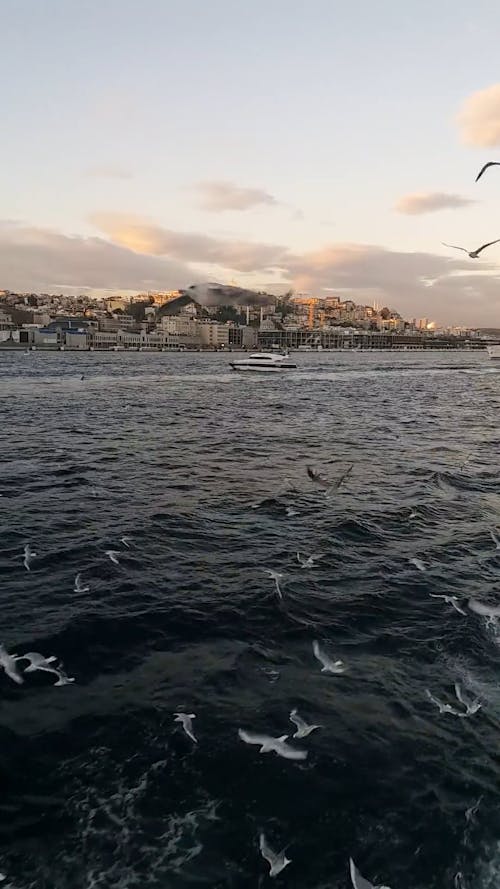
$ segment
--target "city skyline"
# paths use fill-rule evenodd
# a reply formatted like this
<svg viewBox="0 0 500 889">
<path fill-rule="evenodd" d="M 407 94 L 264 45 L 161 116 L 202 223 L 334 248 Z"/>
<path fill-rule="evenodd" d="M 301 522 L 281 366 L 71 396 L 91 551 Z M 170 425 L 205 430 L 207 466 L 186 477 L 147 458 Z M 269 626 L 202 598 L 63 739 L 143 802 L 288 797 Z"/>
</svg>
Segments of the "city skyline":
<svg viewBox="0 0 500 889">
<path fill-rule="evenodd" d="M 441 245 L 441 240 L 473 248 L 500 235 L 495 226 L 495 201 L 500 199 L 500 172 L 493 167 L 476 185 L 473 180 L 485 160 L 500 158 L 500 85 L 495 67 L 495 25 L 500 25 L 500 12 L 483 0 L 473 10 L 465 4 L 423 2 L 413 17 L 389 0 L 372 9 L 357 1 L 349 6 L 317 0 L 306 11 L 277 0 L 270 6 L 216 0 L 209 5 L 154 0 L 79 4 L 5 0 L 0 15 L 6 45 L 1 58 L 5 134 L 1 144 L 3 209 L 0 225 L 0 288 L 23 291 L 114 292 L 176 288 L 205 280 L 238 281 L 242 286 L 305 290 L 321 297 L 331 289 L 360 303 L 378 302 L 398 309 L 406 317 L 433 317 L 440 323 L 500 325 L 500 244 L 476 261 Z"/>
</svg>

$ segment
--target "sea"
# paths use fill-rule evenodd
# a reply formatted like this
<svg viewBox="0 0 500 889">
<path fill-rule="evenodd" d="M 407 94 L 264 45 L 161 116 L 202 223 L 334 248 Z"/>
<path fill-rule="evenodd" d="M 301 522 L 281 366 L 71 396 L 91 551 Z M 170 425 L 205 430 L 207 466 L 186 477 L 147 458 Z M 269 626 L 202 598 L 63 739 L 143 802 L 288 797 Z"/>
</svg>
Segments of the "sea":
<svg viewBox="0 0 500 889">
<path fill-rule="evenodd" d="M 477 352 L 376 352 L 295 354 L 297 370 L 271 375 L 233 373 L 224 354 L 4 353 L 0 353 L 0 642 L 14 655 L 36 652 L 58 659 L 74 683 L 56 687 L 54 673 L 30 672 L 19 685 L 0 669 L 0 865 L 5 889 L 252 889 L 273 885 L 296 889 L 349 889 L 349 858 L 370 883 L 400 889 L 498 889 L 500 882 L 500 626 L 468 609 L 469 597 L 500 605 L 500 553 L 495 540 L 500 523 L 500 367 Z M 241 741 L 238 730 L 276 737 L 287 735 L 289 744 L 308 753 L 305 760 L 289 760 Z M 274 880 L 259 850 L 259 835 L 292 861 Z M 326 673 L 312 651 L 315 640 L 324 654 L 345 664 L 344 673 Z M 303 739 L 293 739 L 292 709 L 319 728 Z M 455 684 L 482 707 L 469 717 L 456 699 Z M 195 715 L 192 741 L 174 717 L 179 712 Z M 26 571 L 22 554 L 27 543 L 36 554 Z M 296 555 L 321 555 L 303 568 Z M 280 572 L 281 598 L 269 570 Z"/>
</svg>

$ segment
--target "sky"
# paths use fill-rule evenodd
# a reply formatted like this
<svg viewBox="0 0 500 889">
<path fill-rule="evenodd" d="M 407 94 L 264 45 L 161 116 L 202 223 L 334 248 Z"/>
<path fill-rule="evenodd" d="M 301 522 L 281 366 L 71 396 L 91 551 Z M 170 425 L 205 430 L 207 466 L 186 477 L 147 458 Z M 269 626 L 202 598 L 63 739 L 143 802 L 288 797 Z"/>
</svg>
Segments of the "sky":
<svg viewBox="0 0 500 889">
<path fill-rule="evenodd" d="M 500 237 L 500 167 L 491 167 L 478 183 L 473 182 L 483 162 L 500 159 L 500 67 L 498 63 L 500 4 L 487 0 L 422 0 L 412 5 L 396 0 L 251 0 L 0 0 L 0 109 L 0 289 L 41 292 L 118 293 L 172 289 L 208 280 L 282 292 L 290 288 L 321 297 L 333 292 L 361 303 L 388 305 L 408 317 L 426 317 L 441 323 L 500 326 L 500 244 L 491 246 L 476 261 L 440 242 L 473 248 Z"/>
</svg>

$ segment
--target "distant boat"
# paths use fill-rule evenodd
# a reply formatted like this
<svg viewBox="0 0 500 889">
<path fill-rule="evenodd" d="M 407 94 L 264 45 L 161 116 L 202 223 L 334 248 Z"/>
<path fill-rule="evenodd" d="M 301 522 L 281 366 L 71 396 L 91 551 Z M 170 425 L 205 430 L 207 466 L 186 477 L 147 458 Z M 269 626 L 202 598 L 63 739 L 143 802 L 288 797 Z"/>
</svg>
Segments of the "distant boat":
<svg viewBox="0 0 500 889">
<path fill-rule="evenodd" d="M 486 346 L 487 350 L 490 359 L 495 360 L 500 360 L 500 344 L 494 344 Z"/>
<path fill-rule="evenodd" d="M 284 354 L 256 353 L 251 353 L 248 357 L 230 362 L 230 367 L 236 371 L 247 372 L 251 371 L 260 372 L 279 372 L 291 369 L 295 369 L 297 365 L 287 360 L 288 356 Z"/>
</svg>

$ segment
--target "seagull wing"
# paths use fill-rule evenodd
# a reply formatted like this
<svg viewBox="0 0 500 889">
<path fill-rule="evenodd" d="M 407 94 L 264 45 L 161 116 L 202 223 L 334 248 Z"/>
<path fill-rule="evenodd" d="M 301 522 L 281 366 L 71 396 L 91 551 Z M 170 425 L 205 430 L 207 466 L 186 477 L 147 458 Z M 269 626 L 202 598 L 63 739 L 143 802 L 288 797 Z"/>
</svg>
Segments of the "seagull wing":
<svg viewBox="0 0 500 889">
<path fill-rule="evenodd" d="M 327 664 L 327 660 L 321 650 L 317 641 L 318 640 L 314 640 L 312 644 L 313 650 L 314 655 L 319 662 L 324 666 L 328 665 Z"/>
<path fill-rule="evenodd" d="M 497 548 L 499 548 L 500 550 L 500 541 L 498 537 L 493 530 L 490 530 L 490 535 Z"/>
<path fill-rule="evenodd" d="M 351 857 L 349 860 L 350 872 L 351 879 L 354 889 L 374 889 L 373 883 L 371 883 L 362 876 L 353 861 Z"/>
<path fill-rule="evenodd" d="M 296 709 L 293 709 L 290 713 L 289 717 L 291 722 L 294 723 L 299 730 L 307 725 L 298 714 Z"/>
<path fill-rule="evenodd" d="M 266 840 L 265 836 L 262 832 L 259 837 L 259 848 L 263 858 L 272 866 L 276 863 L 277 855 L 271 848 L 268 844 Z"/>
<path fill-rule="evenodd" d="M 483 245 L 475 251 L 477 253 L 475 254 L 480 254 L 482 251 L 488 247 L 500 242 L 500 238 L 495 240 L 487 243 Z"/>
<path fill-rule="evenodd" d="M 441 242 L 443 245 L 453 249 L 461 250 L 462 251 L 468 253 L 469 251 L 465 248 L 454 245 L 451 245 L 444 242 Z"/>
<path fill-rule="evenodd" d="M 490 606 L 483 603 L 477 600 L 471 598 L 468 602 L 469 609 L 478 614 L 491 617 L 496 617 L 500 615 L 500 607 Z"/>
<path fill-rule="evenodd" d="M 302 760 L 306 759 L 308 755 L 308 751 L 290 746 L 284 741 L 280 741 L 275 744 L 273 748 L 276 753 L 284 758 L 292 760 Z"/>
<path fill-rule="evenodd" d="M 475 182 L 477 182 L 488 168 L 493 165 L 500 165 L 500 163 L 498 162 L 487 162 L 481 169 L 477 176 L 475 180 Z"/>
<path fill-rule="evenodd" d="M 18 684 L 23 684 L 24 680 L 18 671 L 15 663 L 8 663 L 4 665 L 4 670 L 6 674 L 11 679 Z"/>
<path fill-rule="evenodd" d="M 267 744 L 273 739 L 269 736 L 257 734 L 240 729 L 239 728 L 238 735 L 242 741 L 248 744 L 261 745 Z"/>
</svg>

